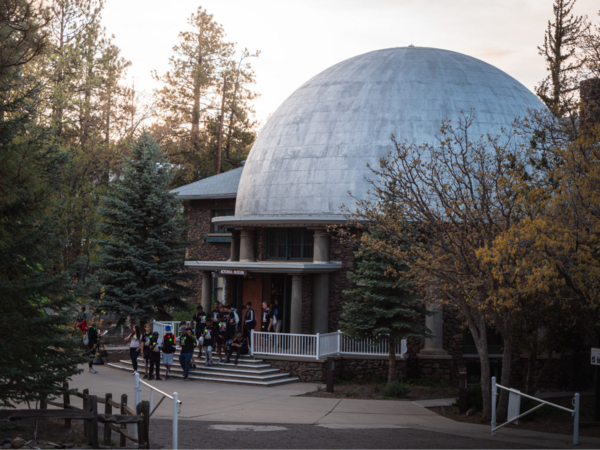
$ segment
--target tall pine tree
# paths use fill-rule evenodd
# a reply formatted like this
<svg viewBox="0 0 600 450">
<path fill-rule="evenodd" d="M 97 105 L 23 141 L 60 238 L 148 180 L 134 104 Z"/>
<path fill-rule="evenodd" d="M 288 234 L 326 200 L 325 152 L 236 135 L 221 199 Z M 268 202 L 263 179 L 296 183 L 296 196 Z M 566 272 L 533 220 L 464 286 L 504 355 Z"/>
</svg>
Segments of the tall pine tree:
<svg viewBox="0 0 600 450">
<path fill-rule="evenodd" d="M 169 164 L 155 140 L 145 133 L 138 140 L 132 150 L 131 158 L 124 165 L 121 177 L 114 181 L 111 193 L 103 199 L 104 205 L 100 212 L 103 220 L 99 227 L 106 238 L 98 241 L 100 262 L 99 280 L 101 288 L 100 305 L 103 310 L 117 314 L 121 323 L 128 317 L 134 322 L 153 319 L 169 319 L 174 311 L 185 309 L 185 298 L 191 296 L 194 291 L 185 285 L 195 274 L 185 270 L 184 261 L 186 247 L 189 243 L 184 240 L 187 228 L 180 213 L 181 203 L 169 190 L 172 177 Z"/>
<path fill-rule="evenodd" d="M 46 48 L 44 26 L 48 19 L 43 8 L 23 0 L 3 0 L 0 5 L 0 136 L 0 407 L 14 407 L 14 403 L 36 401 L 49 396 L 58 395 L 63 381 L 80 371 L 77 365 L 83 361 L 78 350 L 79 339 L 71 336 L 69 326 L 72 320 L 68 312 L 72 299 L 68 274 L 56 271 L 63 243 L 56 228 L 52 205 L 56 200 L 64 160 L 60 150 L 49 144 L 48 130 L 37 125 L 36 118 L 40 102 L 39 95 L 40 87 L 25 79 L 24 68 L 35 60 Z"/>
<path fill-rule="evenodd" d="M 396 379 L 396 341 L 408 338 L 423 338 L 432 337 L 430 330 L 424 326 L 423 318 L 431 314 L 420 297 L 409 290 L 411 283 L 406 277 L 407 267 L 400 263 L 371 252 L 364 251 L 355 253 L 358 259 L 355 273 L 348 272 L 348 276 L 356 285 L 355 289 L 343 292 L 352 299 L 345 304 L 341 319 L 342 329 L 351 336 L 362 339 L 372 339 L 376 341 L 389 337 L 389 361 L 388 384 Z"/>
</svg>

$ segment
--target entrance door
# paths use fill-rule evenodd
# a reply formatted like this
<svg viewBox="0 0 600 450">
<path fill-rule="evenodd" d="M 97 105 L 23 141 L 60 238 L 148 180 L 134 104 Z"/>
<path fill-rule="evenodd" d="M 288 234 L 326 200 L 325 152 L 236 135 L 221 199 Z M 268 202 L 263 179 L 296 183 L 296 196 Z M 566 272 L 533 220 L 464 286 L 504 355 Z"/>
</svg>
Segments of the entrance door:
<svg viewBox="0 0 600 450">
<path fill-rule="evenodd" d="M 243 302 L 244 306 L 247 302 L 251 302 L 257 324 L 254 331 L 260 331 L 261 323 L 261 313 L 262 309 L 261 307 L 263 291 L 263 278 L 262 274 L 249 274 L 249 278 L 244 278 L 243 283 Z M 240 321 L 245 319 L 240 315 Z M 241 314 L 245 314 L 245 310 L 244 312 Z"/>
</svg>

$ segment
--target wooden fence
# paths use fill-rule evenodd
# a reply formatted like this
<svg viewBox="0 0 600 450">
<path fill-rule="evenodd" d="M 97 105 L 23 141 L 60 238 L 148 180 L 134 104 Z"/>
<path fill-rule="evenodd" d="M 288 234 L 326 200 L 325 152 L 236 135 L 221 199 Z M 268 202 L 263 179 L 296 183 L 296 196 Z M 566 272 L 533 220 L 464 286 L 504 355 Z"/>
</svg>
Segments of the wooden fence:
<svg viewBox="0 0 600 450">
<path fill-rule="evenodd" d="M 119 403 L 114 401 L 110 393 L 105 394 L 105 399 L 99 398 L 94 395 L 89 395 L 89 390 L 85 389 L 82 393 L 69 394 L 68 383 L 63 383 L 63 402 L 49 401 L 42 401 L 39 409 L 33 409 L 21 410 L 17 409 L 7 410 L 0 410 L 0 422 L 5 421 L 28 419 L 43 420 L 65 419 L 65 428 L 71 428 L 71 420 L 83 420 L 86 445 L 90 446 L 95 449 L 111 447 L 112 430 L 120 434 L 119 447 L 125 447 L 127 439 L 133 441 L 142 449 L 149 449 L 149 432 L 150 406 L 148 401 L 143 401 L 138 404 L 136 412 L 127 405 L 127 395 L 123 394 Z M 82 409 L 71 404 L 71 396 L 80 397 L 83 401 Z M 103 445 L 99 446 L 98 423 L 103 423 Z M 138 429 L 137 437 L 126 428 L 128 424 L 136 424 Z M 98 403 L 104 404 L 104 414 L 98 414 Z M 62 409 L 61 410 L 47 409 L 48 404 Z M 113 414 L 113 407 L 119 410 L 120 414 Z"/>
</svg>

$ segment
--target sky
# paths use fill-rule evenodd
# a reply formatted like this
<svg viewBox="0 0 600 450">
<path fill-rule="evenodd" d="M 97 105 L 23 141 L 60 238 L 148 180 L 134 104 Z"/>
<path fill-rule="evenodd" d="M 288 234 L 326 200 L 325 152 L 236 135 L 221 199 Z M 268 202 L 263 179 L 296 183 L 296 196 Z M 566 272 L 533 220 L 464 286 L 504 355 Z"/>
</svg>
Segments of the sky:
<svg viewBox="0 0 600 450">
<path fill-rule="evenodd" d="M 122 51 L 122 56 L 132 62 L 128 76 L 135 81 L 135 87 L 149 93 L 160 85 L 151 76 L 152 70 L 162 74 L 168 70 L 168 60 L 178 42 L 178 33 L 188 29 L 187 20 L 198 7 L 204 8 L 224 28 L 228 41 L 236 43 L 239 50 L 260 51 L 260 56 L 251 60 L 257 82 L 255 88 L 261 95 L 255 102 L 256 118 L 263 123 L 291 93 L 310 78 L 340 61 L 374 50 L 412 45 L 445 49 L 460 52 L 490 63 L 511 75 L 531 90 L 546 75 L 544 61 L 538 54 L 537 46 L 542 45 L 547 22 L 552 18 L 552 0 L 206 0 L 201 2 L 188 0 L 106 0 L 102 23 Z M 598 0 L 578 0 L 573 13 L 589 16 L 596 24 L 600 21 Z"/>
</svg>

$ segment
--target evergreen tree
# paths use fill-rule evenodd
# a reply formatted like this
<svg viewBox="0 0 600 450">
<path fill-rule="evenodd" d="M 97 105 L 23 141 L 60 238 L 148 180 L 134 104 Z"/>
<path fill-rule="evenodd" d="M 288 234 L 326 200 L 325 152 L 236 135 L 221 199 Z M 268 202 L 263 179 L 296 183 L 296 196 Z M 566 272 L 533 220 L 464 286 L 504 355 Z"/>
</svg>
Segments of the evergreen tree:
<svg viewBox="0 0 600 450">
<path fill-rule="evenodd" d="M 195 276 L 192 272 L 185 271 L 184 262 L 186 247 L 190 244 L 183 239 L 187 230 L 184 220 L 180 213 L 180 201 L 168 190 L 172 177 L 166 158 L 155 141 L 146 132 L 138 140 L 132 150 L 132 156 L 124 165 L 121 178 L 114 181 L 110 195 L 103 198 L 104 206 L 100 211 L 103 221 L 99 226 L 106 239 L 99 240 L 100 273 L 99 278 L 101 288 L 100 301 L 102 309 L 119 315 L 121 324 L 128 316 L 134 322 L 155 318 L 169 319 L 173 311 L 185 309 L 184 299 L 193 294 L 193 290 L 185 286 L 187 282 Z"/>
<path fill-rule="evenodd" d="M 553 5 L 554 21 L 548 21 L 548 26 L 544 38 L 544 45 L 538 48 L 539 54 L 544 57 L 549 74 L 536 88 L 536 93 L 556 117 L 561 117 L 573 110 L 575 103 L 575 95 L 579 87 L 578 72 L 584 63 L 576 59 L 577 46 L 582 36 L 589 28 L 583 17 L 573 15 L 572 11 L 576 0 L 555 0 Z"/>
<path fill-rule="evenodd" d="M 14 407 L 14 403 L 36 401 L 46 397 L 58 395 L 63 381 L 80 371 L 77 365 L 83 361 L 78 348 L 80 341 L 70 335 L 69 326 L 72 320 L 69 314 L 69 306 L 72 301 L 68 274 L 56 272 L 56 264 L 59 259 L 63 243 L 54 224 L 52 205 L 56 200 L 64 160 L 60 151 L 48 143 L 47 132 L 36 125 L 36 114 L 39 108 L 39 87 L 24 78 L 24 68 L 38 57 L 46 46 L 44 28 L 48 18 L 43 9 L 23 0 L 6 0 L 0 3 L 0 77 L 0 202 L 0 291 L 2 295 L 0 303 L 0 407 Z"/>
<path fill-rule="evenodd" d="M 356 285 L 355 289 L 343 292 L 352 299 L 345 304 L 341 319 L 341 325 L 345 332 L 351 336 L 362 339 L 368 338 L 378 340 L 389 337 L 389 361 L 388 384 L 396 379 L 396 341 L 408 338 L 422 338 L 433 337 L 421 319 L 430 314 L 421 298 L 409 290 L 411 283 L 406 277 L 407 267 L 403 264 L 367 251 L 355 253 L 359 259 L 355 273 L 348 272 L 348 276 Z"/>
</svg>

